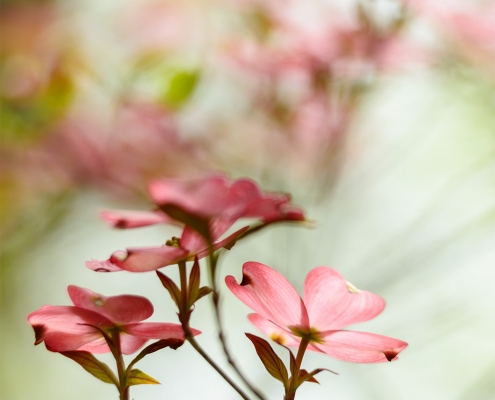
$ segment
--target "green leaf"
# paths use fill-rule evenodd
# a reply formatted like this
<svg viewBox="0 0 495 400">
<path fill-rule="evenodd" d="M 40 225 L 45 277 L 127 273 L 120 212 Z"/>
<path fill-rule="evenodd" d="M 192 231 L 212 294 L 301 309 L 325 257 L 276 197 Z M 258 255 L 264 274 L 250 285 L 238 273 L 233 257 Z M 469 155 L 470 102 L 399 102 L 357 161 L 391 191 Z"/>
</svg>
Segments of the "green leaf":
<svg viewBox="0 0 495 400">
<path fill-rule="evenodd" d="M 149 345 L 142 350 L 134 359 L 129 365 L 127 369 L 129 370 L 134 365 L 143 358 L 149 354 L 153 353 L 164 348 L 169 347 L 175 350 L 184 344 L 184 340 L 171 338 L 169 339 L 163 339 Z"/>
<path fill-rule="evenodd" d="M 127 377 L 126 383 L 126 387 L 143 384 L 160 384 L 160 382 L 145 373 L 138 369 L 132 369 Z"/>
<path fill-rule="evenodd" d="M 195 89 L 199 80 L 199 71 L 192 71 L 182 70 L 174 74 L 169 81 L 168 86 L 165 92 L 162 96 L 162 101 L 167 105 L 173 108 L 179 108 L 185 104 L 189 100 Z"/>
<path fill-rule="evenodd" d="M 245 334 L 251 341 L 255 347 L 257 353 L 260 359 L 264 365 L 267 371 L 275 378 L 283 383 L 286 390 L 288 386 L 288 375 L 286 367 L 282 361 L 274 351 L 270 345 L 267 341 L 261 338 L 251 334 L 245 332 Z"/>
<path fill-rule="evenodd" d="M 118 389 L 119 385 L 119 382 L 116 376 L 106 364 L 102 362 L 97 359 L 90 353 L 86 351 L 68 351 L 59 353 L 71 359 L 76 362 L 84 368 L 89 373 L 102 381 L 106 383 L 114 384 Z"/>
<path fill-rule="evenodd" d="M 164 274 L 159 271 L 155 271 L 160 280 L 162 284 L 169 293 L 173 301 L 176 303 L 177 307 L 181 308 L 180 307 L 181 292 L 176 284 L 168 277 Z"/>
</svg>

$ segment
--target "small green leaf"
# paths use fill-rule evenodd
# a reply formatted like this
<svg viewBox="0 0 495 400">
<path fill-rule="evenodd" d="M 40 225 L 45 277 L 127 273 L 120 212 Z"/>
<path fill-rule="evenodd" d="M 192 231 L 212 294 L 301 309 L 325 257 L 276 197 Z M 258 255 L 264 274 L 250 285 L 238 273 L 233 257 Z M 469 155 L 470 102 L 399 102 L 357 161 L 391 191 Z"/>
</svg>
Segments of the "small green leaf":
<svg viewBox="0 0 495 400">
<path fill-rule="evenodd" d="M 127 377 L 126 386 L 126 387 L 143 384 L 160 384 L 160 382 L 145 373 L 138 369 L 132 369 Z"/>
<path fill-rule="evenodd" d="M 118 389 L 119 385 L 119 382 L 116 376 L 106 364 L 100 361 L 94 357 L 91 353 L 84 351 L 68 351 L 59 353 L 71 359 L 76 362 L 80 365 L 88 372 L 97 378 L 106 383 L 114 384 Z"/>
<path fill-rule="evenodd" d="M 274 351 L 270 345 L 267 341 L 254 335 L 248 333 L 244 333 L 252 342 L 260 359 L 264 365 L 267 371 L 275 378 L 283 383 L 286 390 L 288 386 L 288 375 L 286 367 L 282 361 Z"/>
<path fill-rule="evenodd" d="M 181 292 L 176 284 L 168 277 L 164 274 L 159 271 L 155 271 L 160 280 L 162 284 L 169 293 L 173 301 L 176 303 L 177 307 L 180 307 Z"/>
<path fill-rule="evenodd" d="M 164 348 L 169 347 L 175 350 L 184 344 L 183 340 L 171 338 L 172 339 L 166 339 L 160 340 L 145 347 L 134 359 L 129 365 L 127 369 L 129 370 L 134 365 L 143 358 L 149 354 L 153 353 Z"/>
</svg>

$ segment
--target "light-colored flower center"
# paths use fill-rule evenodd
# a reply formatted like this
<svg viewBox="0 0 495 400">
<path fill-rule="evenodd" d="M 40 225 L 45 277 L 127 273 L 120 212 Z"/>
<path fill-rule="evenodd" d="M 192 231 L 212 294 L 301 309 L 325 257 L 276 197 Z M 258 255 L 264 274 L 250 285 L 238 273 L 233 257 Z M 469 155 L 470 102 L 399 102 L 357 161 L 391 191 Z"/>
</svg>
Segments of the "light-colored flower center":
<svg viewBox="0 0 495 400">
<path fill-rule="evenodd" d="M 354 286 L 354 285 L 347 281 L 346 282 L 347 288 L 350 293 L 358 293 L 362 290 L 360 290 Z"/>
</svg>

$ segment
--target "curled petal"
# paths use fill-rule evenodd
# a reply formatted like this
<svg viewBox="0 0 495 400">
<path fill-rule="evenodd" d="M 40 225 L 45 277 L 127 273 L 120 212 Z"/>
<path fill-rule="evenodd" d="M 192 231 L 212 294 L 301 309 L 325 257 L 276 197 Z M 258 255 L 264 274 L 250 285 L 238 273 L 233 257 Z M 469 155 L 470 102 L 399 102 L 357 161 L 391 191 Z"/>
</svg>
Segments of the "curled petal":
<svg viewBox="0 0 495 400">
<path fill-rule="evenodd" d="M 123 270 L 109 260 L 100 261 L 92 259 L 92 260 L 85 262 L 86 267 L 96 272 L 119 272 Z"/>
<path fill-rule="evenodd" d="M 182 326 L 180 324 L 151 322 L 145 322 L 141 323 L 129 324 L 122 326 L 123 331 L 130 335 L 148 339 L 177 339 L 184 340 L 184 335 Z M 197 335 L 201 333 L 201 331 L 191 328 L 192 335 Z"/>
<path fill-rule="evenodd" d="M 350 331 L 341 330 L 343 331 L 332 331 L 322 332 L 324 343 L 320 344 L 313 343 L 312 346 L 332 357 L 346 361 L 361 363 L 375 363 L 396 360 L 399 353 L 407 347 L 407 343 L 398 339 L 366 332 Z"/>
<path fill-rule="evenodd" d="M 44 341 L 48 349 L 52 351 L 65 351 L 76 350 L 80 347 L 101 337 L 101 333 L 91 326 L 96 326 L 100 328 L 105 328 L 112 327 L 113 323 L 104 316 L 84 308 L 68 306 L 45 306 L 38 310 L 32 313 L 28 317 L 28 321 L 33 327 L 36 337 L 35 345 Z"/>
<path fill-rule="evenodd" d="M 300 340 L 289 333 L 289 332 L 270 321 L 258 314 L 253 313 L 248 315 L 248 318 L 252 324 L 271 339 L 277 343 L 285 346 L 298 347 L 300 343 Z"/>
<path fill-rule="evenodd" d="M 69 295 L 74 305 L 97 313 L 106 317 L 113 322 L 120 324 L 126 324 L 141 321 L 150 317 L 153 313 L 153 307 L 150 301 L 144 297 L 132 295 L 106 296 L 78 286 L 70 285 L 68 288 Z"/>
<path fill-rule="evenodd" d="M 88 343 L 82 346 L 77 349 L 79 351 L 87 351 L 93 354 L 100 354 L 110 352 L 110 349 L 106 341 L 103 337 L 100 337 L 100 338 L 94 341 Z"/>
<path fill-rule="evenodd" d="M 146 272 L 156 270 L 162 267 L 174 264 L 181 260 L 185 259 L 189 254 L 188 250 L 180 247 L 168 246 L 162 246 L 158 247 L 127 248 L 127 252 L 118 251 L 113 253 L 110 258 L 110 262 L 120 268 L 132 272 Z"/>
<path fill-rule="evenodd" d="M 319 267 L 310 271 L 305 281 L 304 292 L 305 303 L 307 308 L 312 327 L 316 328 L 321 331 L 340 329 L 349 325 L 369 320 L 381 313 L 385 306 L 385 301 L 379 296 L 366 291 L 360 291 L 348 284 L 342 276 L 336 271 L 328 267 Z"/>
<path fill-rule="evenodd" d="M 243 279 L 239 285 L 233 276 L 227 276 L 225 280 L 227 285 L 234 295 L 251 308 L 263 317 L 281 326 L 287 327 L 292 326 L 304 329 L 309 329 L 309 322 L 307 312 L 303 302 L 297 292 L 284 276 L 278 272 L 267 266 L 256 262 L 248 262 L 243 265 Z"/>
<path fill-rule="evenodd" d="M 176 224 L 176 221 L 171 219 L 168 215 L 160 211 L 144 211 L 122 210 L 102 210 L 100 213 L 100 218 L 112 227 L 123 229 L 135 228 L 153 225 L 163 223 L 172 223 Z"/>
</svg>

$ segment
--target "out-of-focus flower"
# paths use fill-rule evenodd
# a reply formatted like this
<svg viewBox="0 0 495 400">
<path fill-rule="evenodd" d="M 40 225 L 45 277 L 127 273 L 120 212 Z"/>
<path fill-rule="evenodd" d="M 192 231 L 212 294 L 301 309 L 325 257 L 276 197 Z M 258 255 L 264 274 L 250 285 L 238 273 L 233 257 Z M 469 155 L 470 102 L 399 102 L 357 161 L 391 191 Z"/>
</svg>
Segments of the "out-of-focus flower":
<svg viewBox="0 0 495 400">
<path fill-rule="evenodd" d="M 186 226 L 183 231 L 181 238 L 175 238 L 164 246 L 154 247 L 147 247 L 129 248 L 125 251 L 115 251 L 108 260 L 102 261 L 92 260 L 85 263 L 87 267 L 97 272 L 116 272 L 124 270 L 132 272 L 146 272 L 156 270 L 162 267 L 175 264 L 181 261 L 191 261 L 196 257 L 199 259 L 206 257 L 209 253 L 209 246 L 205 239 L 196 231 L 193 228 Z M 247 227 L 241 228 L 224 239 L 219 239 L 230 227 L 233 223 L 222 220 L 215 220 L 210 222 L 213 242 L 212 247 L 214 251 L 224 247 L 230 248 L 237 238 L 249 228 Z"/>
<path fill-rule="evenodd" d="M 361 363 L 371 363 L 395 360 L 400 352 L 407 347 L 407 343 L 398 339 L 365 332 L 342 330 L 346 326 L 372 319 L 382 312 L 386 303 L 381 297 L 366 291 L 359 290 L 346 281 L 339 273 L 328 267 L 319 267 L 310 271 L 305 281 L 304 292 L 305 302 L 283 275 L 265 265 L 255 262 L 248 262 L 243 265 L 243 279 L 239 285 L 233 276 L 226 276 L 226 284 L 236 297 L 258 313 L 249 315 L 250 321 L 262 331 L 281 344 L 297 347 L 303 337 L 310 342 L 308 349 L 326 354 L 337 359 Z"/>
<path fill-rule="evenodd" d="M 172 339 L 185 340 L 181 325 L 172 323 L 140 322 L 153 315 L 153 307 L 149 300 L 141 296 L 125 295 L 107 297 L 87 289 L 72 285 L 68 287 L 68 292 L 74 306 L 45 306 L 29 315 L 28 320 L 33 327 L 36 337 L 36 344 L 45 343 L 47 349 L 54 352 L 61 352 L 78 350 L 94 353 L 103 353 L 111 351 L 102 333 L 112 338 L 119 334 L 120 350 L 123 354 L 131 354 L 137 351 L 150 339 Z M 196 330 L 192 330 L 194 336 L 202 332 Z"/>
<path fill-rule="evenodd" d="M 301 209 L 290 204 L 290 197 L 284 194 L 272 193 L 263 193 L 255 182 L 245 178 L 232 181 L 225 174 L 217 173 L 191 179 L 175 178 L 168 178 L 152 181 L 149 186 L 149 193 L 153 201 L 164 210 L 170 206 L 179 208 L 192 215 L 210 220 L 215 218 L 233 222 L 241 217 L 252 218 L 258 218 L 267 223 L 271 222 L 289 220 L 304 220 L 304 215 Z"/>
<path fill-rule="evenodd" d="M 158 224 L 176 224 L 175 220 L 171 218 L 166 214 L 160 211 L 149 211 L 127 210 L 102 210 L 100 213 L 100 218 L 111 226 L 115 228 L 123 229 L 143 227 Z"/>
</svg>

